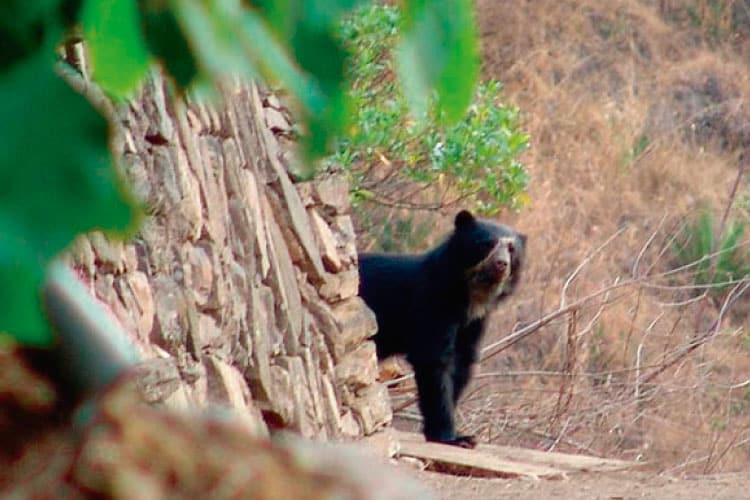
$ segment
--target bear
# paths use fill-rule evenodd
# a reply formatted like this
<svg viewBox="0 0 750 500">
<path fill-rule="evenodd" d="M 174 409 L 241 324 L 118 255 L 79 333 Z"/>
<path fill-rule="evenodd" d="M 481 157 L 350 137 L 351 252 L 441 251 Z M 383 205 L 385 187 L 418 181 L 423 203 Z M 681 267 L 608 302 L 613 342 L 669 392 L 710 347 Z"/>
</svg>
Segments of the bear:
<svg viewBox="0 0 750 500">
<path fill-rule="evenodd" d="M 488 313 L 513 293 L 519 281 L 523 264 L 526 236 L 507 226 L 474 216 L 470 211 L 462 210 L 456 215 L 452 232 L 435 248 L 419 255 L 367 253 L 359 254 L 360 285 L 358 294 L 375 313 L 378 329 L 374 337 L 378 359 L 382 360 L 393 355 L 404 355 L 414 370 L 418 393 L 418 403 L 423 419 L 423 433 L 426 440 L 473 449 L 478 444 L 474 436 L 455 434 L 454 410 L 464 389 L 470 380 L 472 367 L 478 360 L 480 342 Z"/>
</svg>

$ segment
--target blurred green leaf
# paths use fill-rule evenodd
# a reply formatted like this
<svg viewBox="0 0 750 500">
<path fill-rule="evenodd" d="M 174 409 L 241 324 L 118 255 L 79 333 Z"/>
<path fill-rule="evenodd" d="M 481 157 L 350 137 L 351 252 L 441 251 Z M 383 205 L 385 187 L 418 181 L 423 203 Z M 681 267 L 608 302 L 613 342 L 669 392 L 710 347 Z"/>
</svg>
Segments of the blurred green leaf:
<svg viewBox="0 0 750 500">
<path fill-rule="evenodd" d="M 185 89 L 198 77 L 198 65 L 190 49 L 188 41 L 183 33 L 174 11 L 165 0 L 150 0 L 142 3 L 141 14 L 147 47 L 166 69 L 175 80 L 179 88 Z"/>
<path fill-rule="evenodd" d="M 292 76 L 289 72 L 279 73 L 282 85 L 291 91 L 301 104 L 302 118 L 306 128 L 303 138 L 303 151 L 307 165 L 330 152 L 334 137 L 340 135 L 348 126 L 351 114 L 350 102 L 346 90 L 349 86 L 345 68 L 348 61 L 348 55 L 340 38 L 336 35 L 338 23 L 342 15 L 363 2 L 363 0 L 261 0 L 252 3 L 259 9 L 259 13 L 271 29 L 282 48 L 288 50 L 299 68 L 298 74 Z M 268 65 L 275 65 L 272 60 L 266 58 Z"/>
<path fill-rule="evenodd" d="M 20 0 L 1 0 L 0 5 L 0 70 L 24 57 L 29 55 L 40 47 L 44 40 L 44 33 L 50 21 L 50 16 L 58 6 L 60 0 L 40 0 L 36 1 Z"/>
<path fill-rule="evenodd" d="M 0 100 L 0 278 L 5 285 L 0 293 L 0 331 L 7 331 L 25 343 L 41 344 L 49 342 L 50 338 L 43 325 L 40 307 L 39 290 L 46 263 L 73 240 L 76 234 L 94 229 L 123 231 L 131 227 L 137 214 L 123 191 L 111 162 L 107 122 L 82 95 L 78 94 L 54 73 L 52 59 L 41 53 L 13 67 L 0 78 L 0 95 L 14 97 Z"/>
<path fill-rule="evenodd" d="M 473 97 L 480 67 L 478 42 L 472 0 L 410 0 L 405 3 L 401 45 L 399 53 L 400 73 L 408 99 L 418 116 L 423 116 L 429 106 L 429 100 L 434 88 L 439 117 L 449 123 L 454 123 L 462 117 Z"/>
<path fill-rule="evenodd" d="M 140 20 L 135 0 L 87 0 L 81 12 L 84 36 L 87 42 L 94 79 L 107 93 L 120 98 L 125 97 L 136 88 L 145 76 L 149 68 L 149 56 L 139 26 Z"/>
<path fill-rule="evenodd" d="M 258 76 L 257 71 L 252 64 L 252 59 L 248 57 L 237 37 L 241 31 L 244 13 L 239 2 L 232 0 L 205 0 L 200 2 L 192 0 L 173 0 L 173 8 L 192 51 L 202 70 L 214 80 L 227 75 L 253 78 Z"/>
</svg>

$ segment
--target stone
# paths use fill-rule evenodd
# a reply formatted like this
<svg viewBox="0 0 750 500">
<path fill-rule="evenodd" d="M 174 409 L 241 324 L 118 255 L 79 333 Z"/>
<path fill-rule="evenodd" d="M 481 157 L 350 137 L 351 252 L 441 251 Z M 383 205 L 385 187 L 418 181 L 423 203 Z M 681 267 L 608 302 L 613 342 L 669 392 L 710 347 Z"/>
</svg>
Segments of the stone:
<svg viewBox="0 0 750 500">
<path fill-rule="evenodd" d="M 193 404 L 188 393 L 188 386 L 180 383 L 175 391 L 165 398 L 163 402 L 167 407 L 178 410 L 186 410 L 191 408 Z"/>
<path fill-rule="evenodd" d="M 92 277 L 96 272 L 96 256 L 87 235 L 78 235 L 75 240 L 69 251 L 68 256 L 76 270 L 83 273 L 87 277 Z"/>
<path fill-rule="evenodd" d="M 388 396 L 387 389 L 381 384 L 375 383 L 358 392 L 356 397 L 349 403 L 353 414 L 365 435 L 371 434 L 377 430 L 389 424 L 392 419 L 392 412 Z"/>
<path fill-rule="evenodd" d="M 345 352 L 360 344 L 365 340 L 375 335 L 377 328 L 377 322 L 374 314 L 367 306 L 361 298 L 357 297 L 352 298 L 334 305 L 331 309 L 341 335 L 337 342 L 343 345 Z"/>
<path fill-rule="evenodd" d="M 264 286 L 252 287 L 250 292 L 251 298 L 248 309 L 250 330 L 250 336 L 252 340 L 252 355 L 249 361 L 247 370 L 244 374 L 249 383 L 254 399 L 267 402 L 271 401 L 273 390 L 273 384 L 271 376 L 270 361 L 272 351 L 271 346 L 272 339 L 269 334 L 272 329 L 272 324 L 270 316 L 273 312 L 273 293 Z M 271 307 L 270 311 L 266 308 Z"/>
<path fill-rule="evenodd" d="M 277 303 L 277 309 L 276 322 L 282 333 L 288 354 L 297 354 L 299 350 L 299 340 L 302 330 L 302 303 L 292 263 L 280 230 L 274 219 L 270 218 L 267 222 L 269 231 L 271 272 L 267 284 L 274 290 Z"/>
<path fill-rule="evenodd" d="M 338 253 L 337 242 L 331 229 L 319 213 L 314 209 L 309 209 L 308 213 L 310 217 L 312 227 L 318 243 L 318 246 L 324 267 L 328 272 L 335 273 L 342 269 L 342 263 Z"/>
<path fill-rule="evenodd" d="M 114 284 L 117 291 L 130 315 L 135 317 L 135 321 L 137 326 L 137 336 L 141 341 L 145 341 L 148 337 L 153 328 L 155 313 L 155 308 L 153 298 L 147 276 L 143 273 L 139 271 L 134 271 L 126 274 L 116 280 Z"/>
<path fill-rule="evenodd" d="M 181 346 L 186 346 L 187 332 L 187 312 L 184 295 L 181 287 L 171 278 L 164 276 L 159 276 L 153 280 L 153 292 L 156 316 L 156 321 L 150 336 L 151 340 L 174 355 Z"/>
<path fill-rule="evenodd" d="M 284 405 L 287 412 L 286 422 L 291 429 L 296 431 L 305 437 L 312 437 L 316 435 L 318 430 L 312 399 L 310 395 L 310 382 L 306 377 L 303 361 L 299 357 L 281 356 L 276 359 L 275 364 L 272 368 L 272 373 L 285 373 L 277 380 L 281 385 L 275 383 L 274 392 L 282 398 L 288 398 Z"/>
<path fill-rule="evenodd" d="M 95 261 L 97 266 L 101 272 L 105 273 L 122 274 L 126 269 L 126 260 L 125 246 L 123 242 L 119 240 L 109 240 L 101 231 L 94 231 L 88 234 L 88 239 L 95 256 Z"/>
<path fill-rule="evenodd" d="M 288 133 L 291 128 L 291 126 L 281 111 L 270 107 L 264 108 L 265 120 L 268 127 L 274 134 L 283 133 Z"/>
<path fill-rule="evenodd" d="M 158 79 L 151 79 L 152 85 L 148 85 L 152 90 L 152 98 L 150 101 L 153 105 L 151 116 L 152 119 L 148 121 L 149 129 L 146 136 L 158 136 L 165 142 L 175 142 L 176 135 L 171 112 L 171 104 L 167 99 L 168 92 L 165 92 L 165 86 L 169 84 L 164 80 Z"/>
<path fill-rule="evenodd" d="M 314 320 L 314 329 L 321 332 L 327 346 L 334 359 L 338 359 L 343 356 L 347 349 L 341 332 L 331 307 L 322 301 L 311 300 L 304 303 Z"/>
<path fill-rule="evenodd" d="M 305 208 L 308 208 L 312 206 L 316 203 L 316 197 L 317 195 L 315 191 L 316 187 L 315 181 L 303 181 L 295 183 L 295 187 L 297 190 L 300 200 Z"/>
<path fill-rule="evenodd" d="M 324 276 L 324 271 L 321 259 L 311 230 L 307 213 L 296 189 L 289 178 L 288 174 L 278 160 L 273 155 L 269 154 L 270 163 L 273 172 L 276 176 L 277 191 L 285 209 L 277 212 L 277 215 L 285 217 L 288 221 L 306 254 L 316 276 Z"/>
<path fill-rule="evenodd" d="M 328 273 L 325 277 L 325 281 L 319 288 L 319 294 L 327 301 L 332 303 L 348 299 L 354 297 L 358 294 L 359 282 L 359 273 L 357 268 L 353 268 L 334 274 Z"/>
<path fill-rule="evenodd" d="M 362 435 L 362 430 L 358 421 L 355 417 L 352 412 L 347 410 L 344 413 L 341 418 L 341 434 L 346 437 L 357 438 Z"/>
<path fill-rule="evenodd" d="M 193 296 L 196 302 L 200 306 L 204 306 L 208 304 L 213 289 L 214 279 L 212 261 L 210 254 L 210 246 L 206 245 L 199 245 L 193 246 L 191 244 L 187 252 L 187 265 L 185 266 L 186 286 L 193 291 Z"/>
<path fill-rule="evenodd" d="M 335 367 L 335 375 L 337 384 L 341 385 L 345 385 L 352 390 L 355 391 L 375 383 L 378 375 L 378 368 L 375 344 L 371 341 L 366 341 L 355 347 L 352 351 L 345 354 Z"/>
<path fill-rule="evenodd" d="M 229 219 L 224 180 L 223 179 L 223 151 L 218 139 L 212 136 L 200 136 L 197 140 L 199 154 L 200 168 L 194 168 L 198 175 L 202 175 L 200 186 L 203 195 L 202 199 L 206 214 L 203 222 L 212 241 L 224 245 L 226 241 L 226 230 Z"/>
<path fill-rule="evenodd" d="M 167 358 L 156 358 L 145 361 L 139 364 L 135 370 L 135 378 L 137 387 L 148 403 L 159 403 L 163 402 L 181 387 L 181 377 L 174 358 L 169 357 Z"/>
<path fill-rule="evenodd" d="M 306 416 L 312 420 L 318 428 L 326 429 L 325 424 L 325 415 L 323 409 L 322 394 L 321 396 L 322 388 L 320 382 L 321 378 L 312 349 L 306 348 L 302 350 L 301 356 L 308 384 L 307 384 L 311 400 L 311 405 Z"/>
<path fill-rule="evenodd" d="M 201 351 L 208 347 L 217 348 L 218 346 L 214 344 L 218 341 L 227 340 L 229 339 L 224 338 L 222 330 L 219 327 L 215 318 L 207 314 L 198 313 L 197 328 L 197 338 L 196 347 L 198 351 Z"/>
<path fill-rule="evenodd" d="M 244 422 L 248 423 L 253 435 L 262 436 L 267 434 L 267 430 L 261 414 L 257 407 L 253 404 L 250 393 L 241 374 L 237 369 L 221 360 L 208 355 L 204 360 L 207 373 L 207 383 L 209 400 L 215 403 L 219 402 L 227 404 L 237 412 Z"/>
<path fill-rule="evenodd" d="M 200 234 L 203 223 L 203 218 L 199 183 L 190 170 L 187 156 L 182 149 L 174 147 L 154 147 L 152 156 L 154 177 L 152 182 L 161 188 L 154 191 L 158 193 L 159 199 L 149 200 L 153 212 L 169 216 L 169 224 L 165 224 L 169 232 L 178 240 L 195 240 Z"/>
<path fill-rule="evenodd" d="M 266 248 L 268 243 L 264 223 L 266 219 L 266 214 L 264 210 L 267 205 L 261 202 L 255 176 L 250 172 L 244 169 L 244 184 L 247 191 L 247 201 L 249 205 L 250 213 L 250 220 L 253 221 L 253 228 L 255 232 L 255 248 L 258 253 L 259 269 L 260 275 L 265 278 L 270 270 L 270 264 L 267 257 Z"/>
<path fill-rule="evenodd" d="M 332 382 L 329 377 L 320 377 L 321 388 L 320 397 L 322 403 L 321 410 L 323 414 L 324 422 L 327 426 L 329 431 L 329 435 L 334 436 L 342 434 L 343 424 L 340 412 L 340 405 Z"/>
<path fill-rule="evenodd" d="M 339 214 L 347 211 L 350 205 L 349 192 L 349 186 L 347 180 L 343 175 L 332 175 L 318 182 L 316 186 L 317 198 L 327 213 L 335 214 Z"/>
<path fill-rule="evenodd" d="M 349 215 L 336 216 L 333 220 L 332 228 L 337 240 L 338 253 L 343 263 L 347 265 L 356 265 L 357 261 L 356 234 L 352 220 Z"/>
</svg>

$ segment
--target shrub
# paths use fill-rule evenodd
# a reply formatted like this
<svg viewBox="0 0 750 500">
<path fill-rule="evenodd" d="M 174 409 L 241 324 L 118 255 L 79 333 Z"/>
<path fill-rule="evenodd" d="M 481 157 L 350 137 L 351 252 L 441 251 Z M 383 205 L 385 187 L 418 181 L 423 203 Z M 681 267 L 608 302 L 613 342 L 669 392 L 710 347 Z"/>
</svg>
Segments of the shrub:
<svg viewBox="0 0 750 500">
<path fill-rule="evenodd" d="M 465 117 L 455 125 L 445 127 L 443 116 L 431 109 L 424 120 L 415 120 L 409 113 L 409 107 L 395 75 L 393 54 L 400 20 L 400 10 L 395 6 L 373 5 L 358 10 L 343 23 L 341 34 L 353 57 L 351 68 L 353 81 L 351 92 L 354 116 L 353 125 L 346 136 L 339 140 L 335 153 L 327 159 L 329 168 L 342 167 L 349 175 L 352 186 L 352 200 L 355 206 L 365 203 L 395 208 L 439 209 L 463 203 L 486 215 L 495 214 L 504 207 L 517 208 L 525 203 L 528 172 L 516 157 L 530 144 L 528 135 L 519 130 L 519 112 L 516 107 L 500 104 L 501 86 L 496 80 L 481 84 Z"/>
<path fill-rule="evenodd" d="M 676 239 L 674 246 L 679 267 L 692 264 L 693 280 L 696 285 L 714 285 L 710 290 L 714 296 L 726 293 L 733 285 L 732 283 L 750 274 L 750 257 L 740 244 L 748 221 L 742 217 L 729 222 L 725 230 L 718 241 L 713 215 L 705 209 L 685 225 Z"/>
</svg>

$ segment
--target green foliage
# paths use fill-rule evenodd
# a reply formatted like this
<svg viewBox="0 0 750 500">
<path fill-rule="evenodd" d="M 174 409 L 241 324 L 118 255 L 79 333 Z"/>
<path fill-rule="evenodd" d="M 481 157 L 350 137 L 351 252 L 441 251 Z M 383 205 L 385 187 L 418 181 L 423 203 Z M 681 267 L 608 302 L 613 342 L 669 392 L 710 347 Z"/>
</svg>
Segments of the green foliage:
<svg viewBox="0 0 750 500">
<path fill-rule="evenodd" d="M 399 53 L 400 73 L 405 76 L 404 87 L 410 101 L 416 104 L 419 115 L 427 110 L 432 89 L 436 90 L 435 103 L 437 111 L 436 117 L 442 122 L 453 123 L 462 118 L 471 100 L 479 73 L 479 52 L 476 42 L 476 26 L 472 8 L 472 0 L 444 0 L 433 2 L 426 0 L 413 0 L 405 4 L 402 26 L 403 40 Z"/>
<path fill-rule="evenodd" d="M 696 264 L 691 268 L 695 285 L 716 285 L 709 290 L 715 295 L 720 295 L 727 292 L 733 285 L 727 284 L 745 277 L 750 273 L 750 256 L 740 245 L 747 223 L 746 219 L 736 219 L 728 224 L 720 240 L 718 242 L 712 214 L 708 211 L 702 211 L 696 218 L 686 224 L 676 239 L 674 246 L 678 266 Z"/>
<path fill-rule="evenodd" d="M 445 125 L 446 115 L 453 104 L 446 103 L 431 110 L 423 122 L 414 121 L 409 114 L 409 105 L 394 74 L 394 64 L 391 56 L 396 44 L 401 15 L 396 7 L 376 5 L 358 10 L 342 27 L 342 36 L 355 55 L 352 66 L 353 82 L 351 91 L 355 120 L 347 135 L 339 141 L 338 150 L 328 161 L 331 165 L 341 165 L 350 172 L 353 183 L 353 197 L 355 202 L 377 199 L 379 195 L 377 183 L 368 178 L 372 165 L 385 162 L 399 171 L 402 177 L 423 184 L 433 183 L 449 187 L 455 200 L 467 200 L 484 214 L 494 214 L 504 207 L 518 207 L 524 203 L 529 174 L 516 157 L 528 147 L 529 136 L 519 130 L 519 111 L 514 107 L 500 104 L 501 85 L 493 81 L 480 85 L 467 112 L 462 119 L 452 125 Z"/>
<path fill-rule="evenodd" d="M 107 122 L 84 97 L 74 91 L 54 73 L 51 60 L 41 50 L 34 57 L 17 64 L 0 79 L 0 96 L 14 96 L 0 100 L 0 279 L 0 290 L 0 330 L 13 332 L 21 342 L 32 344 L 47 344 L 51 338 L 40 313 L 39 288 L 44 276 L 45 264 L 70 243 L 76 234 L 96 228 L 123 231 L 131 225 L 135 213 L 117 180 L 109 155 Z"/>
<path fill-rule="evenodd" d="M 81 13 L 84 36 L 88 44 L 90 60 L 93 70 L 93 77 L 102 88 L 110 94 L 116 96 L 125 96 L 135 89 L 145 76 L 149 67 L 149 60 L 146 46 L 141 33 L 137 8 L 133 0 L 87 0 Z"/>
<path fill-rule="evenodd" d="M 285 87 L 297 103 L 307 164 L 329 152 L 336 136 L 349 128 L 354 99 L 347 91 L 352 85 L 345 42 L 339 35 L 339 17 L 366 1 L 362 0 L 259 0 L 248 2 L 229 0 L 6 0 L 0 5 L 0 121 L 0 293 L 0 332 L 9 331 L 26 344 L 47 344 L 52 340 L 41 314 L 40 287 L 49 261 L 79 233 L 94 228 L 118 232 L 134 225 L 137 211 L 118 181 L 109 151 L 107 121 L 84 99 L 53 73 L 54 47 L 73 24 L 87 42 L 93 78 L 113 99 L 128 98 L 136 89 L 155 60 L 174 78 L 177 96 L 195 82 L 215 83 L 228 76 L 258 77 Z M 439 122 L 456 121 L 471 98 L 479 66 L 476 32 L 469 0 L 411 0 L 406 3 L 402 60 L 411 98 L 434 94 Z M 412 164 L 412 176 L 424 175 Z"/>
</svg>

